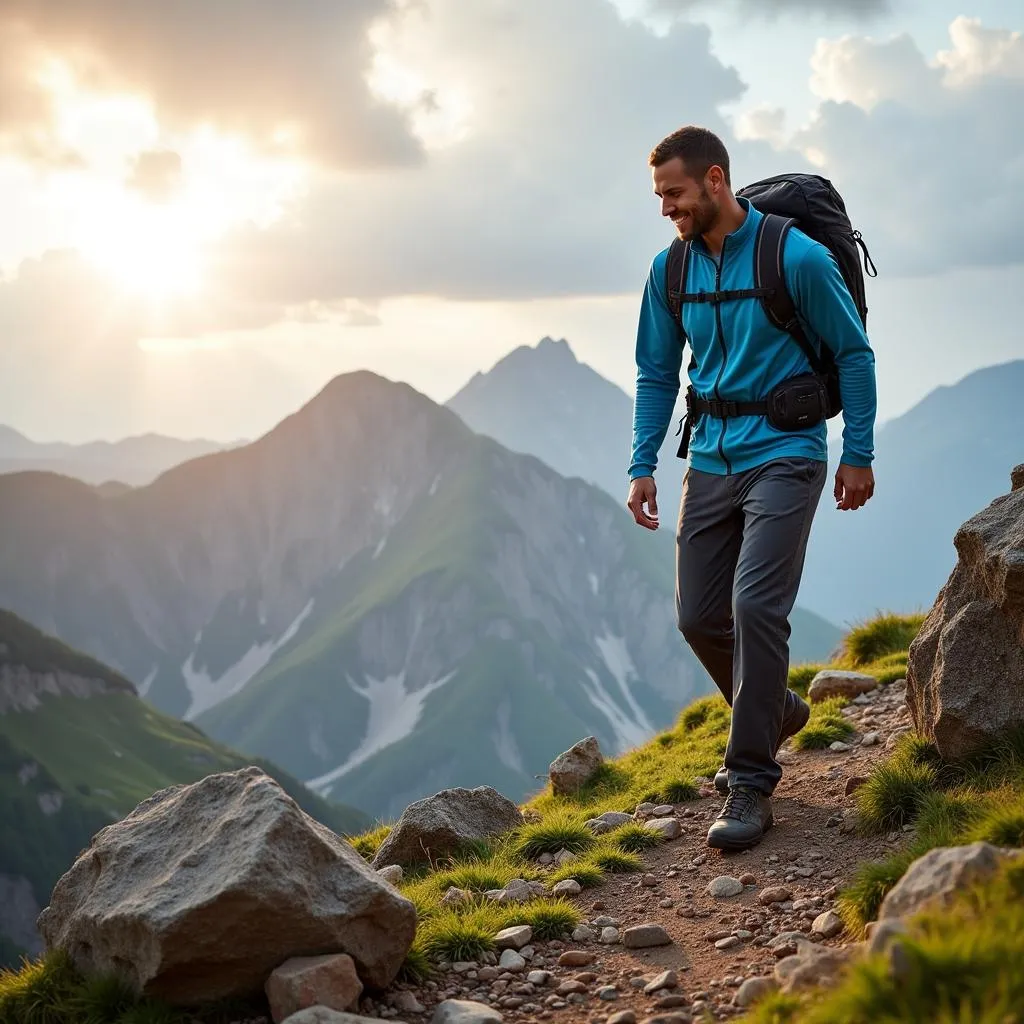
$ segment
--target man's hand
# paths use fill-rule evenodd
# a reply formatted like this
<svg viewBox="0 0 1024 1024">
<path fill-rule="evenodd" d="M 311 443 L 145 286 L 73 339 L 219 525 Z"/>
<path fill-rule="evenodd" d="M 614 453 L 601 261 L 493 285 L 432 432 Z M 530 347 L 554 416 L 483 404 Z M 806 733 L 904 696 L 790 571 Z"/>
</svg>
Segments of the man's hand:
<svg viewBox="0 0 1024 1024">
<path fill-rule="evenodd" d="M 650 530 L 656 530 L 658 526 L 658 512 L 656 498 L 656 484 L 653 476 L 634 478 L 630 484 L 627 506 L 633 515 L 636 523 Z M 643 511 L 645 503 L 649 512 Z"/>
<path fill-rule="evenodd" d="M 838 510 L 856 510 L 865 504 L 874 494 L 874 481 L 873 472 L 870 467 L 857 467 L 840 463 L 835 478 L 834 494 Z"/>
</svg>

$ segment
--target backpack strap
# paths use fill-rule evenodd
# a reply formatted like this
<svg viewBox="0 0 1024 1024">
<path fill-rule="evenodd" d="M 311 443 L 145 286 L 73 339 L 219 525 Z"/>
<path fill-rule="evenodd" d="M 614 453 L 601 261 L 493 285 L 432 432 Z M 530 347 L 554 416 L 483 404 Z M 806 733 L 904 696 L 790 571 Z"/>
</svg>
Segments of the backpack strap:
<svg viewBox="0 0 1024 1024">
<path fill-rule="evenodd" d="M 765 295 L 762 299 L 762 306 L 769 320 L 777 327 L 788 332 L 800 346 L 815 372 L 821 375 L 827 371 L 824 364 L 807 337 L 798 319 L 795 305 L 786 287 L 783 269 L 783 256 L 786 237 L 795 220 L 774 214 L 763 214 L 758 227 L 754 252 L 754 271 L 756 288 L 764 290 Z"/>
<path fill-rule="evenodd" d="M 685 283 L 690 257 L 691 243 L 677 237 L 670 244 L 666 265 L 666 292 L 668 299 L 668 306 L 674 319 L 682 330 L 681 314 L 683 295 L 685 291 Z"/>
</svg>

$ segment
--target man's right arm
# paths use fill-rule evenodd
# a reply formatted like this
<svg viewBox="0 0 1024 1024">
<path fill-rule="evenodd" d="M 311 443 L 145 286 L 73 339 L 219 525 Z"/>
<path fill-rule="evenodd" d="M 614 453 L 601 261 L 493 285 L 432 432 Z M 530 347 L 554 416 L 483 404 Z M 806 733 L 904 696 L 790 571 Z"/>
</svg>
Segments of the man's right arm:
<svg viewBox="0 0 1024 1024">
<path fill-rule="evenodd" d="M 682 362 L 682 334 L 668 307 L 664 281 L 667 249 L 654 258 L 645 287 L 640 310 L 636 342 L 636 381 L 631 459 L 628 474 L 630 479 L 653 475 L 657 464 L 658 454 L 669 426 L 680 388 L 680 370 Z"/>
</svg>

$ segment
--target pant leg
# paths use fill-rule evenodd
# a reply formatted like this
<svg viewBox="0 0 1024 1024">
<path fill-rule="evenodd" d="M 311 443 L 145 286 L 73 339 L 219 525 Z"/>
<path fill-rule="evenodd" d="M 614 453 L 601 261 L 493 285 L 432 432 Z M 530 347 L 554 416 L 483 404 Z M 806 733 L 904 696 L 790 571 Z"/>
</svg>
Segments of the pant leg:
<svg viewBox="0 0 1024 1024">
<path fill-rule="evenodd" d="M 778 459 L 749 471 L 738 482 L 737 499 L 744 516 L 743 539 L 738 561 L 733 595 L 736 639 L 733 712 L 729 742 L 725 759 L 731 785 L 752 785 L 770 796 L 782 776 L 781 769 L 774 756 L 787 703 L 790 625 L 789 620 L 799 586 L 811 524 L 827 474 L 827 464 L 814 459 Z"/>
<path fill-rule="evenodd" d="M 733 505 L 731 478 L 688 469 L 683 482 L 676 538 L 676 607 L 678 628 L 727 701 L 731 706 L 733 690 L 733 654 L 734 636 L 732 606 L 733 580 L 742 539 L 743 513 Z"/>
</svg>

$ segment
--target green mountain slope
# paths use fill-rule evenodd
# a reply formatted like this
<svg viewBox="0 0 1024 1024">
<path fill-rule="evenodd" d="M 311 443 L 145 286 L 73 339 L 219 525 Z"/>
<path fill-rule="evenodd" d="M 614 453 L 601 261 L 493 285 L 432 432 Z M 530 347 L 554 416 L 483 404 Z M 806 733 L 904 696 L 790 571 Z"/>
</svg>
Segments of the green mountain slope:
<svg viewBox="0 0 1024 1024">
<path fill-rule="evenodd" d="M 102 664 L 71 649 L 8 612 L 0 610 L 0 877 L 28 880 L 36 908 L 44 907 L 55 882 L 98 829 L 121 817 L 154 792 L 171 785 L 195 781 L 209 774 L 256 764 L 278 780 L 306 811 L 339 833 L 352 834 L 367 826 L 370 818 L 358 811 L 326 802 L 268 760 L 247 757 L 209 739 L 196 726 L 173 719 L 138 699 L 131 683 Z M 0 935 L 9 947 L 27 951 L 33 921 L 11 920 L 11 912 L 0 908 Z M 48 675 L 57 693 L 48 692 L 41 681 Z M 25 698 L 31 688 L 36 699 Z M 73 695 L 87 689 L 88 696 Z"/>
</svg>

